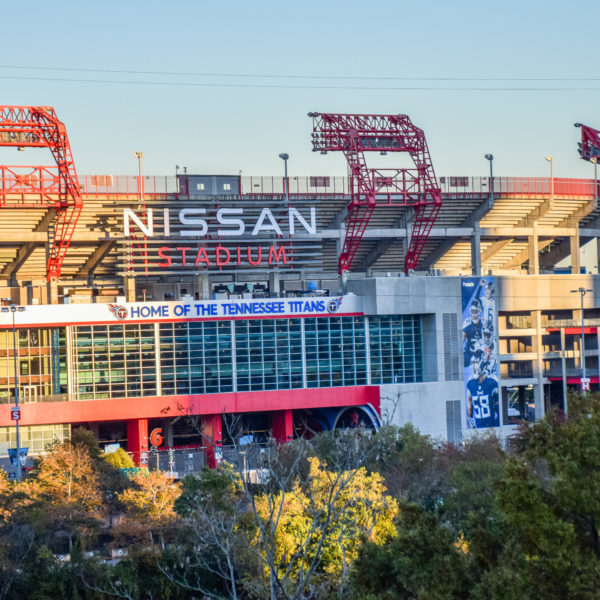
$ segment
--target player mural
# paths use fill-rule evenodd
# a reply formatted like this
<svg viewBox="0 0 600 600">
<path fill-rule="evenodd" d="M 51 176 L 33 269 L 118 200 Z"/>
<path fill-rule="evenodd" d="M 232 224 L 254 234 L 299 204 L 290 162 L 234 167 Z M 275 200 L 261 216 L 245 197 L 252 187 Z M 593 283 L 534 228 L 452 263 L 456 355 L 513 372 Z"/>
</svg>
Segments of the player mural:
<svg viewBox="0 0 600 600">
<path fill-rule="evenodd" d="M 494 427 L 500 426 L 500 400 L 499 367 L 497 356 L 498 346 L 498 335 L 494 277 L 473 277 L 461 279 L 463 330 L 463 342 L 464 372 L 467 426 L 471 429 Z"/>
</svg>

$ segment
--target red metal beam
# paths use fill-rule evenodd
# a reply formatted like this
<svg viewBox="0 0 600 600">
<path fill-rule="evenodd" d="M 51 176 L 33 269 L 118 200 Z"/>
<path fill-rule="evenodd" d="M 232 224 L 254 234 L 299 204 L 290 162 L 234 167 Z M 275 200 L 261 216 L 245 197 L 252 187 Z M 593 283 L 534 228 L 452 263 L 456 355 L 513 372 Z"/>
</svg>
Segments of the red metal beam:
<svg viewBox="0 0 600 600">
<path fill-rule="evenodd" d="M 441 190 L 436 179 L 424 133 L 421 129 L 413 125 L 407 115 L 383 115 L 308 113 L 313 119 L 312 145 L 315 152 L 339 151 L 344 154 L 350 168 L 350 188 L 351 200 L 347 207 L 348 215 L 345 240 L 339 259 L 338 272 L 349 270 L 359 245 L 372 214 L 378 204 L 414 207 L 415 215 L 412 234 L 405 258 L 405 272 L 415 268 L 442 203 Z M 414 169 L 371 169 L 367 167 L 365 152 L 407 152 L 414 163 Z"/>
<path fill-rule="evenodd" d="M 21 425 L 92 422 L 173 417 L 184 415 L 202 415 L 251 412 L 261 412 L 361 405 L 370 404 L 379 411 L 380 395 L 379 386 L 353 386 L 322 389 L 318 388 L 271 391 L 228 393 L 201 395 L 167 396 L 59 402 L 42 402 L 21 404 Z M 0 426 L 14 426 L 8 405 L 0 405 Z"/>
<path fill-rule="evenodd" d="M 44 147 L 49 148 L 56 163 L 55 167 L 34 166 L 26 167 L 0 167 L 0 207 L 11 208 L 55 208 L 57 212 L 56 221 L 50 235 L 47 269 L 47 279 L 58 279 L 66 253 L 70 245 L 75 227 L 82 208 L 82 195 L 75 169 L 70 146 L 65 126 L 57 117 L 53 107 L 11 106 L 0 106 L 0 146 L 23 148 L 28 147 Z"/>
</svg>

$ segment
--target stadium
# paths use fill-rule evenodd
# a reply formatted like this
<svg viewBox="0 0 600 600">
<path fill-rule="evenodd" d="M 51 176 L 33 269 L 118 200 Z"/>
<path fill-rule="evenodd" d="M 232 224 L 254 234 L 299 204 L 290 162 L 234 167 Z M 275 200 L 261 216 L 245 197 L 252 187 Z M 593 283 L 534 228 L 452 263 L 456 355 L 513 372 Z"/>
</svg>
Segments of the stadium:
<svg viewBox="0 0 600 600">
<path fill-rule="evenodd" d="M 339 152 L 348 163 L 349 177 L 287 175 L 287 154 L 281 178 L 179 173 L 165 177 L 143 174 L 141 152 L 137 176 L 77 175 L 65 127 L 51 107 L 0 107 L 0 145 L 27 150 L 33 164 L 0 166 L 0 298 L 0 456 L 42 453 L 49 443 L 68 437 L 73 426 L 90 428 L 104 447 L 123 446 L 140 464 L 176 449 L 199 449 L 210 466 L 241 440 L 281 442 L 335 428 L 410 423 L 437 439 L 458 443 L 473 433 L 491 428 L 502 438 L 509 438 L 521 420 L 536 421 L 555 406 L 567 412 L 567 389 L 598 389 L 600 370 L 597 254 L 591 267 L 581 266 L 581 247 L 600 237 L 597 179 L 495 177 L 489 154 L 489 177 L 436 176 L 423 133 L 406 115 L 344 115 L 311 113 L 313 152 Z M 412 160 L 410 168 L 367 168 L 367 156 L 400 153 Z M 581 157 L 594 163 L 600 139 L 597 131 L 582 125 Z M 54 163 L 41 167 L 36 147 L 49 149 Z"/>
</svg>

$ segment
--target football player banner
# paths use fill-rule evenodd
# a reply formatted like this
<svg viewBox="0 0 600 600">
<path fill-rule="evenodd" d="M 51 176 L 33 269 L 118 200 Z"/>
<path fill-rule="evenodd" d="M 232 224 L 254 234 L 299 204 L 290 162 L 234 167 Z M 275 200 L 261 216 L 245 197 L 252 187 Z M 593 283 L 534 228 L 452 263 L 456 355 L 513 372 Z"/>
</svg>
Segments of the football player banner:
<svg viewBox="0 0 600 600">
<path fill-rule="evenodd" d="M 463 351 L 463 359 L 466 411 L 466 424 L 469 429 L 479 429 L 500 426 L 500 394 L 498 352 L 498 332 L 494 277 L 461 278 Z"/>
</svg>

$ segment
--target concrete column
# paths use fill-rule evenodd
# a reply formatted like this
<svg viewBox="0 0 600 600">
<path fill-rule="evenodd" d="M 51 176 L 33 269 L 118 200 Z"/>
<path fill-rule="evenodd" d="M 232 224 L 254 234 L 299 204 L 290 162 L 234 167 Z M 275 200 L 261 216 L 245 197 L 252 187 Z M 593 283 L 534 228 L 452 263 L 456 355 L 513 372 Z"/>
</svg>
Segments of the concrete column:
<svg viewBox="0 0 600 600">
<path fill-rule="evenodd" d="M 563 404 L 563 410 L 565 414 L 568 414 L 567 377 L 566 359 L 565 352 L 566 345 L 565 340 L 565 330 L 561 326 L 560 333 L 561 355 L 561 374 L 562 382 Z"/>
<path fill-rule="evenodd" d="M 346 295 L 348 290 L 348 271 L 344 270 L 340 275 L 340 286 L 342 291 L 342 295 Z"/>
<path fill-rule="evenodd" d="M 576 235 L 570 236 L 569 240 L 570 242 L 571 264 L 571 274 L 580 274 L 580 250 L 579 229 L 580 228 L 576 227 Z"/>
<path fill-rule="evenodd" d="M 339 236 L 336 242 L 336 249 L 338 261 L 342 252 L 345 238 L 345 224 L 341 223 L 339 227 Z"/>
<path fill-rule="evenodd" d="M 475 222 L 473 230 L 473 234 L 471 238 L 471 254 L 472 276 L 481 276 L 481 243 L 480 222 Z"/>
<path fill-rule="evenodd" d="M 280 282 L 279 273 L 273 270 L 269 275 L 269 289 L 271 297 L 278 297 L 280 294 Z"/>
<path fill-rule="evenodd" d="M 534 386 L 535 412 L 536 421 L 542 419 L 545 414 L 544 381 L 543 372 L 542 345 L 541 310 L 536 310 L 532 312 L 532 319 L 536 329 L 535 340 L 535 359 L 533 365 L 533 376 L 538 380 Z"/>
<path fill-rule="evenodd" d="M 124 290 L 126 302 L 136 302 L 136 282 L 134 277 L 130 276 L 126 276 L 124 279 Z"/>
<path fill-rule="evenodd" d="M 147 464 L 148 456 L 148 419 L 134 419 L 132 420 L 127 420 L 127 444 L 128 452 L 132 452 L 132 458 L 137 465 L 143 465 Z"/>
<path fill-rule="evenodd" d="M 164 426 L 165 436 L 164 434 L 165 441 L 167 446 L 171 448 L 173 447 L 173 425 L 172 420 L 167 420 L 169 421 L 166 421 Z"/>
<path fill-rule="evenodd" d="M 49 304 L 58 304 L 58 280 L 52 277 L 48 283 L 48 288 Z"/>
<path fill-rule="evenodd" d="M 535 222 L 532 229 L 532 234 L 528 238 L 529 264 L 529 275 L 535 275 L 539 274 L 539 247 L 537 231 L 537 225 Z"/>
<path fill-rule="evenodd" d="M 216 468 L 221 459 L 222 435 L 222 421 L 221 414 L 215 414 L 211 415 L 206 415 L 202 417 L 202 429 L 203 443 L 206 444 L 206 454 L 207 466 L 210 468 Z"/>
<path fill-rule="evenodd" d="M 208 300 L 210 292 L 209 291 L 209 281 L 207 273 L 199 273 L 194 277 L 196 277 L 195 284 L 195 290 L 198 294 L 199 300 Z"/>
<path fill-rule="evenodd" d="M 19 298 L 18 303 L 21 305 L 26 305 L 30 304 L 30 302 L 32 295 L 32 289 L 31 285 L 24 285 L 18 288 L 18 294 Z"/>
<path fill-rule="evenodd" d="M 293 422 L 293 410 L 284 410 L 282 411 L 276 411 L 271 414 L 271 424 L 273 437 L 278 444 L 283 444 L 293 440 L 294 435 Z"/>
</svg>

